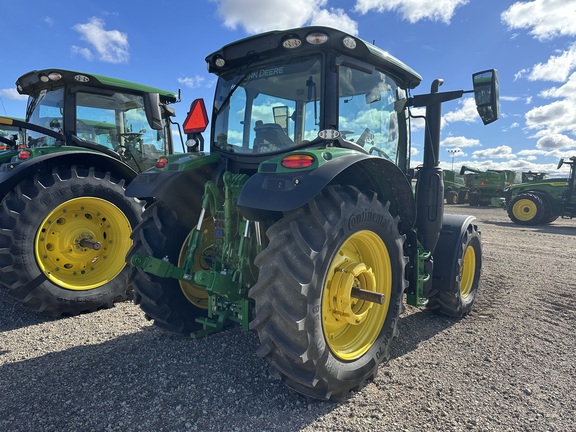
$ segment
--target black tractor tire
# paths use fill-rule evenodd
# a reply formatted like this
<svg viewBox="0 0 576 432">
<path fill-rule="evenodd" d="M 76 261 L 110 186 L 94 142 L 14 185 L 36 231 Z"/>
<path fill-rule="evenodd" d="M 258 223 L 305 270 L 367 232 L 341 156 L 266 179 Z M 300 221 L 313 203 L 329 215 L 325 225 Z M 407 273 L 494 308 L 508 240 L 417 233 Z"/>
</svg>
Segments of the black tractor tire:
<svg viewBox="0 0 576 432">
<path fill-rule="evenodd" d="M 427 308 L 439 313 L 453 317 L 462 317 L 470 312 L 477 297 L 481 274 L 482 264 L 482 249 L 480 232 L 472 216 L 452 215 L 445 214 L 441 233 L 434 254 L 434 265 L 432 287 L 431 292 L 425 294 L 428 299 Z"/>
<path fill-rule="evenodd" d="M 115 302 L 127 300 L 131 295 L 126 283 L 129 269 L 123 260 L 131 244 L 130 233 L 140 220 L 143 204 L 137 200 L 125 197 L 125 181 L 93 167 L 56 167 L 50 172 L 40 172 L 18 184 L 2 201 L 0 215 L 0 278 L 9 295 L 30 309 L 54 317 L 75 315 L 112 307 Z"/>
<path fill-rule="evenodd" d="M 545 212 L 543 220 L 544 225 L 545 224 L 549 224 L 553 222 L 560 217 L 560 213 L 553 213 L 552 207 L 549 198 L 546 196 L 542 196 L 541 194 L 540 198 L 542 199 L 545 209 Z"/>
<path fill-rule="evenodd" d="M 207 298 L 200 295 L 193 301 L 186 295 L 184 289 L 194 291 L 198 288 L 191 284 L 180 283 L 177 279 L 169 278 L 164 278 L 148 273 L 137 267 L 133 267 L 129 275 L 128 285 L 134 292 L 134 301 L 143 311 L 147 319 L 154 321 L 154 325 L 171 332 L 188 335 L 202 328 L 200 324 L 196 322 L 196 318 L 207 315 L 206 307 L 204 303 Z M 126 257 L 128 262 L 136 254 L 163 259 L 167 258 L 173 265 L 178 265 L 185 244 L 192 227 L 185 224 L 179 217 L 177 213 L 161 201 L 156 201 L 145 210 L 142 216 L 142 222 L 137 226 L 132 234 L 133 245 Z"/>
<path fill-rule="evenodd" d="M 468 203 L 469 199 L 469 191 L 467 190 L 462 190 L 458 192 L 458 204 L 463 204 Z"/>
<path fill-rule="evenodd" d="M 479 206 L 480 202 L 479 194 L 476 192 L 470 192 L 469 194 L 469 198 L 468 202 L 470 206 Z"/>
<path fill-rule="evenodd" d="M 375 194 L 370 198 L 353 187 L 342 187 L 337 185 L 328 187 L 303 208 L 287 213 L 267 231 L 269 246 L 256 258 L 255 263 L 259 268 L 259 279 L 248 295 L 255 301 L 255 317 L 250 326 L 257 331 L 261 345 L 256 353 L 269 361 L 274 376 L 280 377 L 288 387 L 312 398 L 340 400 L 352 391 L 362 387 L 377 374 L 379 364 L 388 359 L 391 341 L 396 337 L 403 293 L 406 286 L 405 273 L 406 259 L 403 253 L 404 236 L 398 232 L 398 218 L 390 215 L 389 204 L 380 202 Z M 350 290 L 354 284 L 366 290 L 384 294 L 384 304 L 353 298 Z"/>
<path fill-rule="evenodd" d="M 446 200 L 447 204 L 458 204 L 458 193 L 454 191 L 449 191 L 446 195 Z"/>
<path fill-rule="evenodd" d="M 547 223 L 547 220 L 551 219 L 551 215 L 547 216 L 546 208 L 545 204 L 540 196 L 532 193 L 521 193 L 510 200 L 507 210 L 508 215 L 515 224 L 528 226 L 539 225 Z"/>
</svg>

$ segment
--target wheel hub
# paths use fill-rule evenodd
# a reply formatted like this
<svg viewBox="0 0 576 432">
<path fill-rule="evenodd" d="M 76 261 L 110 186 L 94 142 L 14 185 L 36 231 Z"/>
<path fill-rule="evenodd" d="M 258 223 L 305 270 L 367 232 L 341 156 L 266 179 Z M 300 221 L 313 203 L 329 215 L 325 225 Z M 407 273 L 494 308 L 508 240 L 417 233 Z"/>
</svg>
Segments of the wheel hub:
<svg viewBox="0 0 576 432">
<path fill-rule="evenodd" d="M 332 281 L 333 287 L 335 294 L 331 299 L 332 313 L 336 315 L 348 323 L 355 325 L 363 323 L 374 303 L 367 301 L 362 301 L 353 297 L 352 293 L 354 288 L 374 292 L 376 288 L 376 280 L 373 271 L 363 263 L 349 263 L 349 264 L 337 270 Z"/>
<path fill-rule="evenodd" d="M 35 252 L 40 269 L 52 282 L 67 289 L 78 290 L 86 290 L 95 288 L 104 284 L 115 278 L 125 266 L 125 256 L 131 244 L 130 235 L 132 229 L 129 221 L 120 209 L 108 201 L 93 197 L 82 197 L 66 201 L 52 210 L 40 225 L 35 239 Z"/>
</svg>

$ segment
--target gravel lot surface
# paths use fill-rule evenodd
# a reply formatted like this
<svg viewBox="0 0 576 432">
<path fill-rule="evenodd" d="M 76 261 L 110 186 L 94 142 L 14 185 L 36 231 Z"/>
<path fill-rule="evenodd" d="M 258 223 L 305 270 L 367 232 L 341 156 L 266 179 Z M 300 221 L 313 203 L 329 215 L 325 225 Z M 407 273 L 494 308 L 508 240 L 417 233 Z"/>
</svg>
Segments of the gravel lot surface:
<svg viewBox="0 0 576 432">
<path fill-rule="evenodd" d="M 446 212 L 476 215 L 482 232 L 484 248 L 484 265 L 479 297 L 470 316 L 458 321 L 433 314 L 427 310 L 408 307 L 399 324 L 400 336 L 393 346 L 391 362 L 382 366 L 376 380 L 341 403 L 314 401 L 298 395 L 268 375 L 266 361 L 256 356 L 257 334 L 232 329 L 199 341 L 162 332 L 147 322 L 137 306 L 123 302 L 112 309 L 71 318 L 49 319 L 27 311 L 0 291 L 0 431 L 10 431 L 575 431 L 576 383 L 576 263 L 576 220 L 558 220 L 546 227 L 522 227 L 511 224 L 503 209 L 448 205 Z"/>
</svg>

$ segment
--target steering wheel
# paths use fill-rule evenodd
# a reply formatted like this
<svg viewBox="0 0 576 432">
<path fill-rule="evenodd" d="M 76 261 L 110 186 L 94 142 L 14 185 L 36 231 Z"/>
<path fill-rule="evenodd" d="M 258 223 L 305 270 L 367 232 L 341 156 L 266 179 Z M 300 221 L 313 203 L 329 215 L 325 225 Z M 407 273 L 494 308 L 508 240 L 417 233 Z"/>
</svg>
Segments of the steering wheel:
<svg viewBox="0 0 576 432">
<path fill-rule="evenodd" d="M 371 154 L 374 152 L 376 152 L 379 156 L 389 160 L 389 161 L 393 161 L 392 160 L 386 152 L 380 149 L 375 146 L 372 146 L 369 151 L 368 153 Z"/>
</svg>

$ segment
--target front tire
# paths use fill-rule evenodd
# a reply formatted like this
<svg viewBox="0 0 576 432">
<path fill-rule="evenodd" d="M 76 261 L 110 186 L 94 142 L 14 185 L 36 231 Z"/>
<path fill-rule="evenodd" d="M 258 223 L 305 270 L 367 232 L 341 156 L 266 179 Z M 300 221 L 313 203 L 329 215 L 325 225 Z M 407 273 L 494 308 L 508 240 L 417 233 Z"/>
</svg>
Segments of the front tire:
<svg viewBox="0 0 576 432">
<path fill-rule="evenodd" d="M 507 208 L 508 215 L 515 224 L 524 225 L 537 225 L 545 223 L 552 217 L 546 215 L 546 207 L 540 196 L 530 193 L 522 193 L 512 198 Z"/>
<path fill-rule="evenodd" d="M 256 258 L 255 264 L 260 268 L 259 279 L 248 295 L 255 301 L 255 317 L 250 327 L 257 330 L 260 340 L 259 356 L 266 357 L 274 371 L 283 379 L 287 386 L 305 395 L 320 399 L 342 399 L 352 390 L 360 388 L 376 375 L 379 363 L 389 358 L 390 343 L 396 335 L 402 297 L 406 284 L 404 273 L 406 259 L 403 254 L 403 238 L 398 231 L 398 220 L 389 213 L 389 204 L 384 205 L 374 196 L 369 198 L 352 187 L 333 186 L 326 189 L 304 207 L 289 213 L 266 232 L 271 244 Z M 384 304 L 379 304 L 353 297 L 350 292 L 353 286 L 384 295 Z"/>
<path fill-rule="evenodd" d="M 3 200 L 0 216 L 0 277 L 10 296 L 29 308 L 50 316 L 71 316 L 113 306 L 114 302 L 126 300 L 130 295 L 125 282 L 128 271 L 123 260 L 131 244 L 130 232 L 140 219 L 142 205 L 136 200 L 124 197 L 124 180 L 114 178 L 109 172 L 101 172 L 96 168 L 54 168 L 53 173 L 39 173 L 17 185 Z"/>
<path fill-rule="evenodd" d="M 482 262 L 482 252 L 480 232 L 472 216 L 452 215 L 445 214 L 441 233 L 436 247 L 434 251 L 434 264 L 432 290 L 426 294 L 428 301 L 427 308 L 446 315 L 458 318 L 470 313 L 477 296 L 481 274 Z"/>
</svg>

